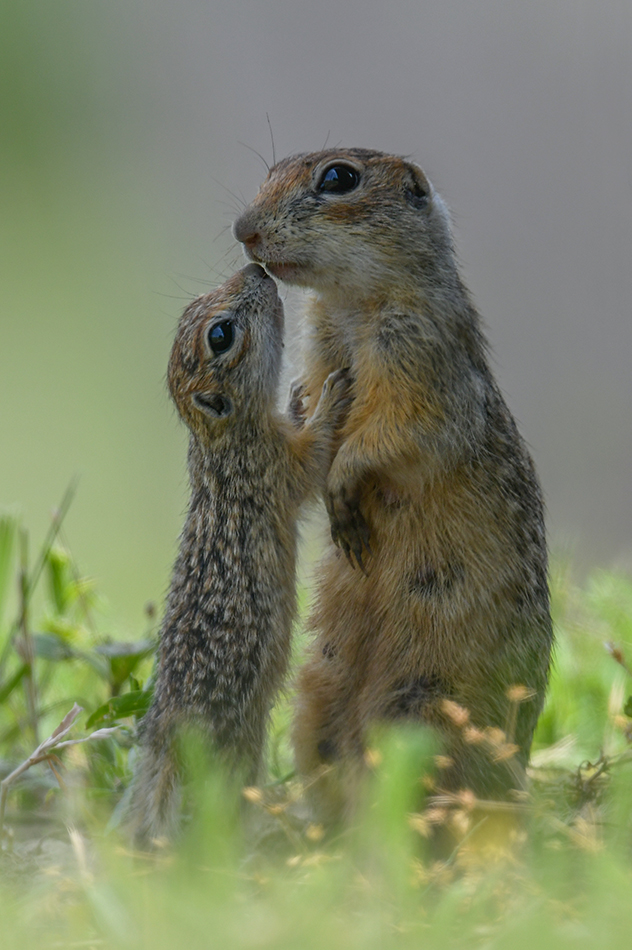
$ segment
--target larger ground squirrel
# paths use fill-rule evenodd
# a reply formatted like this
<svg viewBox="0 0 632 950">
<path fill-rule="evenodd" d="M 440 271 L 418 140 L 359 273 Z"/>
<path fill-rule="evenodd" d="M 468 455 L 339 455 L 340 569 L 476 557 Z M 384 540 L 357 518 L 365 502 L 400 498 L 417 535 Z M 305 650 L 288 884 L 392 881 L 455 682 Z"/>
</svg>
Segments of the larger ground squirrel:
<svg viewBox="0 0 632 950">
<path fill-rule="evenodd" d="M 142 724 L 140 758 L 132 789 L 130 820 L 139 844 L 174 832 L 177 825 L 180 779 L 175 743 L 177 727 L 189 723 L 199 726 L 225 765 L 247 784 L 257 780 L 270 707 L 286 673 L 295 605 L 295 566 L 299 507 L 311 493 L 322 491 L 332 455 L 333 436 L 345 406 L 346 383 L 343 374 L 335 372 L 324 381 L 315 414 L 300 431 L 276 407 L 283 341 L 283 309 L 273 280 L 257 264 L 250 264 L 218 289 L 192 302 L 181 318 L 169 363 L 168 385 L 178 411 L 190 430 L 188 463 L 191 495 L 162 625 L 156 687 L 153 702 Z"/>
<path fill-rule="evenodd" d="M 343 778 L 362 757 L 368 727 L 379 720 L 421 720 L 438 726 L 448 742 L 453 764 L 440 774 L 439 785 L 452 790 L 468 787 L 480 795 L 501 795 L 520 781 L 545 693 L 552 641 L 542 494 L 531 458 L 491 373 L 478 314 L 459 274 L 446 207 L 422 170 L 400 157 L 362 149 L 337 149 L 292 157 L 276 164 L 233 228 L 248 256 L 285 281 L 316 291 L 307 310 L 309 336 L 304 383 L 308 406 L 314 407 L 324 379 L 338 367 L 350 368 L 353 400 L 329 475 L 325 494 L 334 540 L 320 567 L 312 627 L 316 635 L 312 653 L 300 676 L 294 742 L 299 769 L 308 775 L 330 762 L 341 766 L 314 786 L 323 816 L 341 814 L 347 801 Z"/>
</svg>

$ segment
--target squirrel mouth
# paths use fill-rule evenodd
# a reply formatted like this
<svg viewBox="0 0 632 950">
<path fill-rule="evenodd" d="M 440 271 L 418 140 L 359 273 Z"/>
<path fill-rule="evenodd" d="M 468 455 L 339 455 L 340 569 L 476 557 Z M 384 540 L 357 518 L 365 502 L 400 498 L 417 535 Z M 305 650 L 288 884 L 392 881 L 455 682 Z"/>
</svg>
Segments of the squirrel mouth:
<svg viewBox="0 0 632 950">
<path fill-rule="evenodd" d="M 285 262 L 271 262 L 265 261 L 265 268 L 271 273 L 273 277 L 283 280 L 290 281 L 300 273 L 304 269 L 301 264 Z"/>
</svg>

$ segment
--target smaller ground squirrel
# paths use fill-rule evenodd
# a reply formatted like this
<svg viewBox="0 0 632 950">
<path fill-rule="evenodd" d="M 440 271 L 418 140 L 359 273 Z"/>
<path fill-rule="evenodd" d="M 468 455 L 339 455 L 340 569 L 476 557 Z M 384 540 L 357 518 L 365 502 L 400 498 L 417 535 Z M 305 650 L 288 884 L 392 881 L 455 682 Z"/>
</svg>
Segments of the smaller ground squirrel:
<svg viewBox="0 0 632 950">
<path fill-rule="evenodd" d="M 325 493 L 334 540 L 321 566 L 311 626 L 316 635 L 312 652 L 299 678 L 294 744 L 301 773 L 323 776 L 310 786 L 321 817 L 333 818 L 347 811 L 370 725 L 381 720 L 411 720 L 435 724 L 445 736 L 450 754 L 438 783 L 446 790 L 472 789 L 479 796 L 501 796 L 520 783 L 546 687 L 552 638 L 542 495 L 532 460 L 492 375 L 479 316 L 460 277 L 446 207 L 421 169 L 404 158 L 364 149 L 334 149 L 286 158 L 271 169 L 257 196 L 235 223 L 234 233 L 251 259 L 265 265 L 274 276 L 316 292 L 307 309 L 308 339 L 304 385 L 308 412 L 315 405 L 324 379 L 338 367 L 350 368 L 352 404 L 340 434 Z"/>
<path fill-rule="evenodd" d="M 188 460 L 191 495 L 161 629 L 156 685 L 153 702 L 141 725 L 139 763 L 133 780 L 129 818 L 138 844 L 148 844 L 157 837 L 172 837 L 178 826 L 180 779 L 174 741 L 178 725 L 193 724 L 211 739 L 210 746 L 239 780 L 249 785 L 258 779 L 269 711 L 287 670 L 295 605 L 295 570 L 298 509 L 310 494 L 322 491 L 331 460 L 333 434 L 346 407 L 346 374 L 335 371 L 325 380 L 315 414 L 299 431 L 293 419 L 300 413 L 299 397 L 293 393 L 289 419 L 276 409 L 282 355 L 284 315 L 274 282 L 259 265 L 250 264 L 216 290 L 192 302 L 180 320 L 169 363 L 168 386 L 179 413 L 191 432 Z"/>
</svg>

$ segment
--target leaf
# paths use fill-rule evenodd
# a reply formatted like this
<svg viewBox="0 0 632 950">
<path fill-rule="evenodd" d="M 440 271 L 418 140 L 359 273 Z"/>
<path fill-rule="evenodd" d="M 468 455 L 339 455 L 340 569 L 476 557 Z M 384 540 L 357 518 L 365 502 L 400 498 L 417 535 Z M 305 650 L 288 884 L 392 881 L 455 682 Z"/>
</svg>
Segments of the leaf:
<svg viewBox="0 0 632 950">
<path fill-rule="evenodd" d="M 68 643 L 80 642 L 85 639 L 84 633 L 80 625 L 74 622 L 56 615 L 52 617 L 46 616 L 41 624 L 43 632 L 49 633 L 59 637 Z"/>
<path fill-rule="evenodd" d="M 154 642 L 150 640 L 142 640 L 133 642 L 125 642 L 117 641 L 100 645 L 95 648 L 97 652 L 110 658 L 135 657 L 144 657 L 154 649 Z"/>
<path fill-rule="evenodd" d="M 83 712 L 83 708 L 76 703 L 74 703 L 72 709 L 68 712 L 59 725 L 45 742 L 40 745 L 43 746 L 53 739 L 58 739 L 67 734 L 78 715 Z"/>
<path fill-rule="evenodd" d="M 54 662 L 65 661 L 74 657 L 75 653 L 62 638 L 54 634 L 42 633 L 36 633 L 32 635 L 32 639 L 36 656 Z"/>
<path fill-rule="evenodd" d="M 72 576 L 70 568 L 71 562 L 68 552 L 59 545 L 53 545 L 47 553 L 46 558 L 46 563 L 50 594 L 58 614 L 63 614 L 69 605 L 71 598 L 71 588 Z"/>
<path fill-rule="evenodd" d="M 110 670 L 108 661 L 92 652 L 75 650 L 76 657 L 86 663 L 106 682 L 110 683 Z"/>
<path fill-rule="evenodd" d="M 86 723 L 86 729 L 98 723 L 106 723 L 133 716 L 141 716 L 145 714 L 151 702 L 152 694 L 150 690 L 134 690 L 110 699 L 91 714 Z"/>
<path fill-rule="evenodd" d="M 624 714 L 632 719 L 632 696 L 630 696 L 627 701 L 624 707 Z"/>
<path fill-rule="evenodd" d="M 117 687 L 123 684 L 127 678 L 131 675 L 142 660 L 154 651 L 156 645 L 150 640 L 142 640 L 130 643 L 120 642 L 114 642 L 96 647 L 95 652 L 107 658 L 110 667 L 112 683 Z"/>
</svg>

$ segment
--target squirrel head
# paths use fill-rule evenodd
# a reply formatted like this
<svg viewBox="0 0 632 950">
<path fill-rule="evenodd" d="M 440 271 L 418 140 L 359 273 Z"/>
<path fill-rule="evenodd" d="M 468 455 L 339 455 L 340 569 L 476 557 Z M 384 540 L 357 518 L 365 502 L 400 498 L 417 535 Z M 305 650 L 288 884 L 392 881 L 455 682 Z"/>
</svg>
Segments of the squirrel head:
<svg viewBox="0 0 632 950">
<path fill-rule="evenodd" d="M 185 310 L 179 323 L 168 366 L 168 386 L 179 413 L 193 434 L 208 440 L 216 437 L 253 415 L 258 415 L 276 400 L 282 358 L 284 314 L 275 283 L 258 264 L 249 264 L 215 290 L 194 300 Z"/>
<path fill-rule="evenodd" d="M 296 285 L 309 287 L 323 293 L 352 292 L 355 298 L 377 294 L 392 286 L 400 286 L 407 273 L 417 288 L 425 273 L 433 272 L 431 282 L 436 285 L 437 269 L 456 270 L 448 214 L 443 202 L 421 169 L 403 158 L 365 149 L 337 149 L 290 157 L 273 166 L 255 198 L 234 224 L 234 236 L 243 243 L 248 258 L 263 264 L 274 276 Z"/>
</svg>

